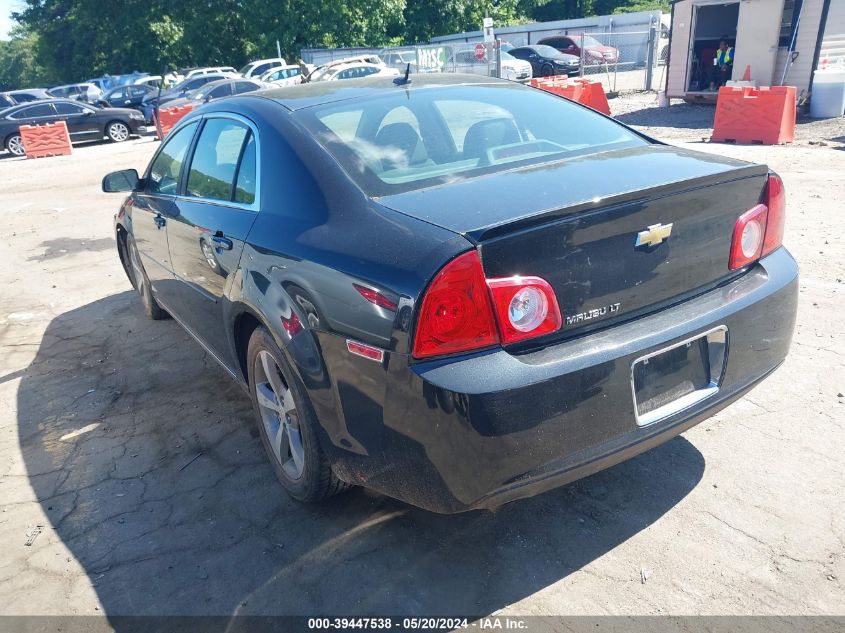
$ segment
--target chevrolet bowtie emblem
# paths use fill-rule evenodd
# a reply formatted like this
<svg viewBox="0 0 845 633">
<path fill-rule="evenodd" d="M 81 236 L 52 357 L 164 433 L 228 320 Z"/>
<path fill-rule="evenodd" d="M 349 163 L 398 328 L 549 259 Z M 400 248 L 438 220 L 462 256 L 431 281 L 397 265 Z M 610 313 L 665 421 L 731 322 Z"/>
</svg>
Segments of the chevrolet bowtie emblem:
<svg viewBox="0 0 845 633">
<path fill-rule="evenodd" d="M 660 244 L 671 235 L 673 224 L 665 224 L 660 223 L 648 226 L 646 230 L 640 231 L 637 235 L 635 247 L 646 246 L 656 246 Z"/>
</svg>

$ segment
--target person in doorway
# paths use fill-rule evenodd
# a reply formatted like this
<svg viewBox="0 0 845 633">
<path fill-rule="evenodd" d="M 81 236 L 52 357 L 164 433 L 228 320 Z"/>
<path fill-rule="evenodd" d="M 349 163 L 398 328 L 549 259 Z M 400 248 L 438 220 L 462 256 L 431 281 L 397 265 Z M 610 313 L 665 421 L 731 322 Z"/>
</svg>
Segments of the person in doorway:
<svg viewBox="0 0 845 633">
<path fill-rule="evenodd" d="M 719 43 L 719 47 L 716 52 L 711 73 L 710 90 L 715 91 L 718 86 L 723 86 L 732 76 L 734 53 L 734 47 L 730 46 L 727 37 L 722 37 Z"/>
</svg>

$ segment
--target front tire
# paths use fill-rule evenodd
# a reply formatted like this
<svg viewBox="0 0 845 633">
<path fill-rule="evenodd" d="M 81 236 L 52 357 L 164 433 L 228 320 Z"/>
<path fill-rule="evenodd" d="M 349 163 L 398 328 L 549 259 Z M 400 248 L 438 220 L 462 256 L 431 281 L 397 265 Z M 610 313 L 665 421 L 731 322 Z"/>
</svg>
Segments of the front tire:
<svg viewBox="0 0 845 633">
<path fill-rule="evenodd" d="M 328 461 L 319 444 L 316 416 L 305 391 L 267 329 L 260 325 L 253 333 L 248 344 L 247 358 L 249 390 L 263 445 L 279 480 L 290 496 L 300 501 L 309 502 L 320 501 L 350 487 L 335 476 Z"/>
<path fill-rule="evenodd" d="M 544 77 L 551 76 L 555 76 L 555 71 L 552 65 L 548 64 L 542 64 L 540 75 Z"/>
<path fill-rule="evenodd" d="M 128 252 L 129 262 L 129 269 L 132 281 L 134 286 L 138 292 L 143 305 L 145 314 L 152 320 L 160 320 L 168 318 L 169 314 L 165 310 L 160 307 L 152 293 L 151 285 L 141 262 L 140 255 L 134 240 L 133 236 L 127 236 L 126 241 L 126 248 Z"/>
<path fill-rule="evenodd" d="M 12 154 L 16 156 L 21 156 L 25 155 L 25 149 L 23 143 L 22 136 L 19 134 L 11 134 L 6 140 L 6 149 Z"/>
<path fill-rule="evenodd" d="M 106 134 L 112 142 L 123 142 L 129 139 L 130 135 L 130 130 L 128 126 L 121 121 L 111 121 L 106 128 Z"/>
</svg>

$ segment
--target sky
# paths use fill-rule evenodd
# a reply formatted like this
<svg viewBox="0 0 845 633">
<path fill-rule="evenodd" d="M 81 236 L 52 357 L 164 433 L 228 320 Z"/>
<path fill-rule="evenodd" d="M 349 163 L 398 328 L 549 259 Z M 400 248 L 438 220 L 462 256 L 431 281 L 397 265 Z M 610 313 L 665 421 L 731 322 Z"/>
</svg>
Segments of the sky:
<svg viewBox="0 0 845 633">
<path fill-rule="evenodd" d="M 20 11 L 23 7 L 23 2 L 20 0 L 0 0 L 0 39 L 8 39 L 8 35 L 10 30 L 14 24 L 8 15 L 13 11 Z"/>
</svg>

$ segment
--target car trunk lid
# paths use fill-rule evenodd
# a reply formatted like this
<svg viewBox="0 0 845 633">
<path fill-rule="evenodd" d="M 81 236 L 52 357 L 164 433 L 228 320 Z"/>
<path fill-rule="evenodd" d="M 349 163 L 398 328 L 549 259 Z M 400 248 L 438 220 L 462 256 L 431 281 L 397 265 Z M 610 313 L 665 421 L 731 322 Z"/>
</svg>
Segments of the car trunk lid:
<svg viewBox="0 0 845 633">
<path fill-rule="evenodd" d="M 527 345 L 534 346 L 631 318 L 673 304 L 700 293 L 738 274 L 727 269 L 733 228 L 738 216 L 758 203 L 766 185 L 767 167 L 663 146 L 652 146 L 594 155 L 477 178 L 455 184 L 382 198 L 380 203 L 462 234 L 478 245 L 487 278 L 533 275 L 546 279 L 555 291 L 564 321 L 562 329 Z"/>
</svg>

